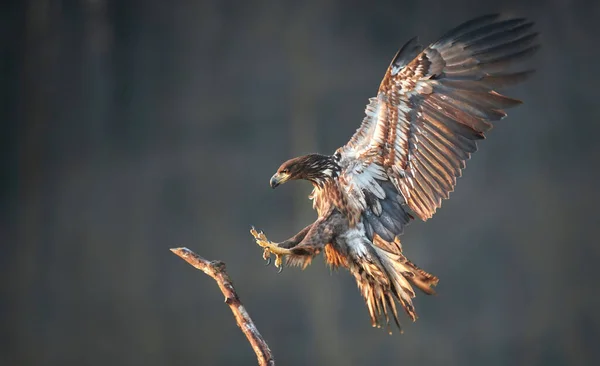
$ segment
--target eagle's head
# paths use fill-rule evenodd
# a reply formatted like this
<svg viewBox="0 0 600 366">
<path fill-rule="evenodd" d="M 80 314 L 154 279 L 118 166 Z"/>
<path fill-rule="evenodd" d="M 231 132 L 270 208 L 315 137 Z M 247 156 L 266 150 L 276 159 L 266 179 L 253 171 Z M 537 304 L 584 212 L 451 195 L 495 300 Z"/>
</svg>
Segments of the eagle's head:
<svg viewBox="0 0 600 366">
<path fill-rule="evenodd" d="M 272 188 L 276 188 L 277 186 L 290 180 L 295 180 L 302 179 L 311 181 L 316 186 L 322 187 L 324 183 L 338 176 L 341 169 L 338 164 L 339 158 L 339 154 L 331 156 L 316 154 L 310 154 L 291 159 L 283 163 L 278 169 L 271 179 L 270 184 Z"/>
</svg>

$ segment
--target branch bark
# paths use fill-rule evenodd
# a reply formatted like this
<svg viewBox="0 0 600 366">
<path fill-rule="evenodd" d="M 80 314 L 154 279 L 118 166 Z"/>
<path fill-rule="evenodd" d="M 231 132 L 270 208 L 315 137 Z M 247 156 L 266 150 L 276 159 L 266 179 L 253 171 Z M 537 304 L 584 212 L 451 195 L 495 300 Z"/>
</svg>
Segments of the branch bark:
<svg viewBox="0 0 600 366">
<path fill-rule="evenodd" d="M 202 271 L 215 280 L 225 297 L 225 302 L 229 305 L 238 326 L 246 336 L 252 347 L 257 357 L 259 366 L 275 366 L 274 358 L 268 345 L 259 332 L 240 300 L 229 276 L 226 271 L 226 267 L 224 263 L 220 261 L 210 261 L 203 258 L 186 247 L 169 249 L 174 253 L 196 268 Z"/>
</svg>

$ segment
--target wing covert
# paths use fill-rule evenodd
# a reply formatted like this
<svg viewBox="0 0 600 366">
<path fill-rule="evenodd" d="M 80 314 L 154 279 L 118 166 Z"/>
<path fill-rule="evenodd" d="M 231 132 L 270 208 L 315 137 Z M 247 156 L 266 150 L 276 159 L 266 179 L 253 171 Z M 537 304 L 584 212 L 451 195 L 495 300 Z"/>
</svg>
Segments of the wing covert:
<svg viewBox="0 0 600 366">
<path fill-rule="evenodd" d="M 454 189 L 456 181 L 470 156 L 478 149 L 476 141 L 484 138 L 484 133 L 492 129 L 492 123 L 506 117 L 505 109 L 518 105 L 521 101 L 504 96 L 494 90 L 523 81 L 532 71 L 513 71 L 510 66 L 538 50 L 535 41 L 538 34 L 531 31 L 533 23 L 523 19 L 498 20 L 499 15 L 487 15 L 467 22 L 455 28 L 422 51 L 415 38 L 408 42 L 393 59 L 380 85 L 377 97 L 370 99 L 362 124 L 347 144 L 340 151 L 346 166 L 346 192 L 360 198 L 362 208 L 370 206 L 365 198 L 372 190 L 372 180 L 379 185 L 388 179 L 401 194 L 401 203 L 408 205 L 415 214 L 423 220 L 430 218 Z M 379 171 L 378 176 L 364 176 L 364 170 Z"/>
</svg>

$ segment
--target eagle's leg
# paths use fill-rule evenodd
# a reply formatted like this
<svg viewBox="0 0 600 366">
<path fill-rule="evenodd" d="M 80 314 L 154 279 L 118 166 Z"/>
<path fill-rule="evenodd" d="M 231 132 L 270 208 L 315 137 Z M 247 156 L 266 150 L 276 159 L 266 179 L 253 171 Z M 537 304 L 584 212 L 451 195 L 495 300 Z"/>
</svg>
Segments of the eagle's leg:
<svg viewBox="0 0 600 366">
<path fill-rule="evenodd" d="M 311 263 L 312 259 L 324 249 L 325 245 L 333 241 L 334 237 L 334 232 L 337 227 L 337 220 L 330 216 L 328 219 L 320 219 L 307 228 L 307 231 L 300 242 L 289 248 L 291 252 L 286 258 L 286 263 L 289 265 L 298 266 L 305 268 Z"/>
<path fill-rule="evenodd" d="M 254 237 L 258 245 L 264 248 L 263 257 L 269 265 L 271 253 L 276 256 L 275 265 L 281 272 L 283 255 L 284 256 L 292 254 L 291 248 L 292 248 L 302 241 L 310 230 L 313 224 L 311 224 L 292 237 L 280 243 L 275 243 L 268 240 L 262 231 L 258 232 L 253 228 L 251 229 L 251 233 Z"/>
</svg>

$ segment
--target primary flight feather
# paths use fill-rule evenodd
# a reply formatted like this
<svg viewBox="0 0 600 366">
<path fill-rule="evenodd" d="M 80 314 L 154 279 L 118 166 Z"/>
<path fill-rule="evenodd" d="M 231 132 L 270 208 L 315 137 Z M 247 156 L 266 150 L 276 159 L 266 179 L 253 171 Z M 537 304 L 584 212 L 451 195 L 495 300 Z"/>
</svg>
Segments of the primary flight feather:
<svg viewBox="0 0 600 366">
<path fill-rule="evenodd" d="M 318 214 L 318 219 L 291 238 L 280 243 L 269 242 L 262 232 L 251 230 L 258 244 L 263 247 L 265 260 L 275 253 L 275 265 L 281 269 L 283 256 L 288 264 L 305 266 L 323 250 L 326 262 L 334 267 L 346 267 L 354 276 L 366 302 L 373 326 L 381 326 L 384 319 L 388 325 L 391 317 L 400 328 L 396 300 L 413 321 L 417 318 L 412 302 L 414 285 L 429 295 L 439 279 L 417 267 L 403 256 L 399 238 L 405 227 L 415 216 L 425 221 L 431 217 L 453 190 L 466 162 L 477 149 L 477 143 L 492 127 L 492 123 L 506 117 L 505 109 L 518 105 L 520 101 L 500 94 L 497 90 L 524 80 L 532 71 L 515 71 L 513 65 L 537 51 L 536 32 L 532 31 L 533 23 L 522 18 L 502 20 L 495 13 L 468 21 L 448 32 L 436 42 L 423 49 L 414 38 L 405 44 L 393 59 L 384 76 L 376 97 L 370 98 L 362 124 L 347 144 L 331 155 L 310 154 L 289 160 L 282 164 L 269 182 L 273 188 L 289 180 L 305 179 L 313 182 L 314 189 L 310 197 Z"/>
</svg>

